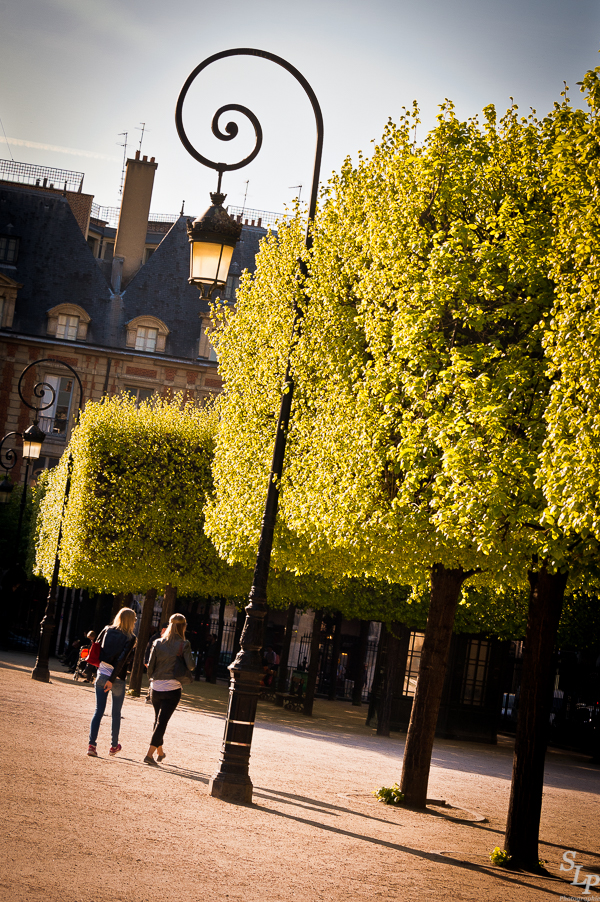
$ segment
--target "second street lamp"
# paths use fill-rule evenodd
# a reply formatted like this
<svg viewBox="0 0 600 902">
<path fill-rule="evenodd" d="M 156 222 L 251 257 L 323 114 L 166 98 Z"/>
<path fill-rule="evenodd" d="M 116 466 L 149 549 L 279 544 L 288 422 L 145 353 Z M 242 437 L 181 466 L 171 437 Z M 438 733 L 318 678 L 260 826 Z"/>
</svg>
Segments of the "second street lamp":
<svg viewBox="0 0 600 902">
<path fill-rule="evenodd" d="M 36 663 L 31 675 L 33 679 L 42 682 L 50 682 L 49 659 L 51 638 L 55 624 L 56 600 L 60 567 L 60 548 L 62 536 L 63 521 L 70 489 L 73 460 L 71 452 L 68 461 L 68 469 L 58 534 L 53 574 L 50 584 L 44 616 L 40 625 L 40 638 Z M 40 363 L 50 362 L 69 369 L 77 381 L 79 390 L 79 404 L 76 423 L 77 422 L 83 401 L 83 389 L 80 377 L 74 368 L 63 361 L 48 358 L 37 361 L 23 372 L 21 380 L 29 368 Z M 53 404 L 55 397 L 55 389 L 47 383 L 38 383 L 33 390 L 36 397 L 43 399 L 46 390 L 50 390 L 52 401 L 38 409 L 47 409 Z"/>
<path fill-rule="evenodd" d="M 23 487 L 20 504 L 15 546 L 16 554 L 18 559 L 22 525 L 26 502 L 30 463 L 39 458 L 45 436 L 38 425 L 40 409 L 46 409 L 28 403 L 23 394 L 22 389 L 24 378 L 31 366 L 30 364 L 21 374 L 18 385 L 18 391 L 20 399 L 26 406 L 35 411 L 34 423 L 29 426 L 23 433 L 17 432 L 11 432 L 6 434 L 0 443 L 0 464 L 5 470 L 4 478 L 0 486 L 0 503 L 9 503 L 13 487 L 13 483 L 8 478 L 9 471 L 16 465 L 17 459 L 16 451 L 12 448 L 2 451 L 5 442 L 12 437 L 20 437 L 22 441 L 22 455 L 26 463 Z"/>
<path fill-rule="evenodd" d="M 294 389 L 294 382 L 288 361 L 277 428 L 252 587 L 250 591 L 245 623 L 240 640 L 240 652 L 229 667 L 231 675 L 229 705 L 218 773 L 210 781 L 210 795 L 234 802 L 249 803 L 252 799 L 252 784 L 249 774 L 249 760 L 262 672 L 261 655 L 264 639 L 264 621 L 267 610 L 267 586 L 279 496 L 279 487 Z M 225 198 L 220 192 L 222 172 L 240 169 L 256 158 L 262 143 L 262 129 L 255 115 L 245 107 L 233 104 L 221 107 L 212 119 L 212 130 L 217 138 L 227 141 L 237 136 L 238 126 L 230 121 L 222 133 L 218 120 L 224 112 L 237 111 L 246 116 L 254 126 L 256 141 L 253 151 L 241 162 L 233 164 L 216 163 L 201 155 L 189 142 L 183 126 L 183 104 L 191 84 L 206 67 L 219 60 L 242 55 L 263 58 L 283 67 L 301 84 L 311 103 L 316 121 L 317 139 L 305 242 L 307 250 L 312 246 L 310 230 L 315 213 L 323 142 L 323 122 L 319 103 L 310 85 L 298 70 L 284 59 L 265 51 L 244 48 L 224 51 L 206 59 L 194 69 L 183 86 L 176 108 L 176 123 L 179 137 L 190 154 L 201 163 L 219 172 L 217 195 L 213 200 L 213 206 L 219 207 Z M 213 285 L 217 285 L 227 277 L 219 264 Z M 298 330 L 301 316 L 300 311 L 295 309 L 294 329 Z M 301 260 L 299 266 L 303 276 L 307 275 L 306 265 Z M 225 260 L 224 247 L 218 261 Z"/>
</svg>

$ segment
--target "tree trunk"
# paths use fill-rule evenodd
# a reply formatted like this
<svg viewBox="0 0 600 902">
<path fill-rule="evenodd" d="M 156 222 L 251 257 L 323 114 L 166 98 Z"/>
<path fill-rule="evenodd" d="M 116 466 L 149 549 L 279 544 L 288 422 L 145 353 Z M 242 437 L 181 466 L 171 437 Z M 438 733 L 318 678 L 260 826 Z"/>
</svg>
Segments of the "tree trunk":
<svg viewBox="0 0 600 902">
<path fill-rule="evenodd" d="M 169 619 L 175 612 L 175 602 L 177 595 L 177 587 L 169 585 L 165 588 L 163 606 L 161 614 L 161 623 L 167 623 Z"/>
<path fill-rule="evenodd" d="M 131 695 L 138 697 L 140 696 L 144 668 L 143 663 L 146 647 L 150 637 L 151 627 L 154 610 L 154 605 L 157 594 L 157 589 L 149 589 L 146 593 L 143 605 L 140 623 L 132 670 L 129 685 L 129 691 Z"/>
<path fill-rule="evenodd" d="M 320 640 L 323 612 L 320 610 L 315 612 L 314 616 L 310 652 L 310 659 L 305 699 L 304 704 L 303 713 L 308 716 L 312 716 L 318 673 Z"/>
<path fill-rule="evenodd" d="M 330 664 L 329 685 L 328 700 L 335 700 L 337 695 L 337 685 L 338 669 L 342 638 L 341 631 L 343 616 L 341 612 L 338 612 L 335 619 L 331 661 Z"/>
<path fill-rule="evenodd" d="M 386 647 L 385 673 L 382 696 L 378 715 L 377 736 L 389 736 L 394 692 L 397 684 L 399 649 L 400 642 L 395 634 L 398 624 L 393 623 L 388 631 Z"/>
<path fill-rule="evenodd" d="M 224 613 L 226 605 L 226 599 L 222 598 L 219 604 L 218 623 L 217 641 L 216 658 L 213 675 L 211 679 L 212 684 L 216 684 L 221 656 L 221 652 L 224 627 Z"/>
<path fill-rule="evenodd" d="M 538 842 L 543 790 L 544 768 L 552 694 L 553 652 L 561 614 L 567 574 L 549 574 L 544 566 L 539 573 L 530 574 L 531 589 L 527 627 L 523 655 L 523 665 L 510 797 L 504 848 L 511 855 L 514 866 L 531 870 L 539 870 Z"/>
<path fill-rule="evenodd" d="M 280 662 L 278 671 L 277 688 L 277 693 L 285 693 L 287 689 L 287 674 L 289 662 L 289 656 L 293 631 L 296 609 L 294 605 L 290 604 L 287 613 L 284 640 L 280 658 Z M 282 708 L 284 699 L 281 694 L 276 697 L 276 705 Z"/>
<path fill-rule="evenodd" d="M 352 695 L 352 706 L 362 706 L 362 694 L 365 681 L 365 669 L 366 657 L 368 649 L 368 641 L 370 621 L 365 620 L 361 620 L 358 650 L 358 661 L 356 665 L 356 670 Z"/>
<path fill-rule="evenodd" d="M 427 789 L 435 732 L 437 723 L 452 634 L 454 619 L 463 583 L 468 575 L 462 568 L 448 569 L 439 563 L 432 567 L 430 604 L 422 651 L 416 690 L 411 713 L 404 754 L 400 787 L 408 806 L 422 808 L 426 807 Z"/>
<path fill-rule="evenodd" d="M 365 725 L 370 726 L 371 722 L 377 711 L 378 697 L 383 680 L 383 670 L 385 659 L 385 653 L 388 635 L 384 622 L 381 627 L 376 658 L 374 676 L 369 701 L 369 705 Z"/>
</svg>

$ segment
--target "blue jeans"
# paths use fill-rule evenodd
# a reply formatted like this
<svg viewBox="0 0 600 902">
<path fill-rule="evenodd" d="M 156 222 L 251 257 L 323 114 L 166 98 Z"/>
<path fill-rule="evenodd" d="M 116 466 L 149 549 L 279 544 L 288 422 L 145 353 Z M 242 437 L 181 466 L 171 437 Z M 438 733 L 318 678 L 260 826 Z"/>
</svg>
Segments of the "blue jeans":
<svg viewBox="0 0 600 902">
<path fill-rule="evenodd" d="M 108 695 L 112 693 L 112 736 L 111 743 L 114 748 L 118 743 L 121 718 L 121 712 L 124 700 L 126 686 L 125 681 L 119 679 L 114 682 L 110 693 L 103 691 L 108 678 L 99 674 L 95 682 L 96 708 L 90 727 L 89 741 L 90 745 L 96 745 L 100 724 L 106 708 Z"/>
</svg>

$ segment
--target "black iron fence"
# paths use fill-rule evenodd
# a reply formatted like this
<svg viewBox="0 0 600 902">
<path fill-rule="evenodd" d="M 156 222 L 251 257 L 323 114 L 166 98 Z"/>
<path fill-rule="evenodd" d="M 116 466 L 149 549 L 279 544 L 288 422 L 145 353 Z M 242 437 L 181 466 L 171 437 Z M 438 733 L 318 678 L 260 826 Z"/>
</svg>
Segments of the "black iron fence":
<svg viewBox="0 0 600 902">
<path fill-rule="evenodd" d="M 81 192 L 83 183 L 84 173 L 31 164 L 22 163 L 11 160 L 0 160 L 0 180 L 46 188 L 67 190 L 73 192 Z"/>
</svg>

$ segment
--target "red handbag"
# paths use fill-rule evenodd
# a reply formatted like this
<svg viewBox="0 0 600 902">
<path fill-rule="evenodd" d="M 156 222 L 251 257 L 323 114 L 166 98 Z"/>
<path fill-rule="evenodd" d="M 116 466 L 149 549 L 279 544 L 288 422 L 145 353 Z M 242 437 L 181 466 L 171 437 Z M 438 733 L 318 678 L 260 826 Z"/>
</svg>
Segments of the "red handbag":
<svg viewBox="0 0 600 902">
<path fill-rule="evenodd" d="M 86 663 L 96 668 L 99 666 L 101 658 L 102 643 L 101 641 L 106 630 L 103 630 L 98 639 L 99 640 L 93 642 L 89 650 L 89 653 L 87 657 Z"/>
<path fill-rule="evenodd" d="M 97 668 L 100 663 L 100 658 L 102 646 L 98 641 L 94 641 L 89 649 L 89 653 L 87 657 L 86 663 Z"/>
</svg>

